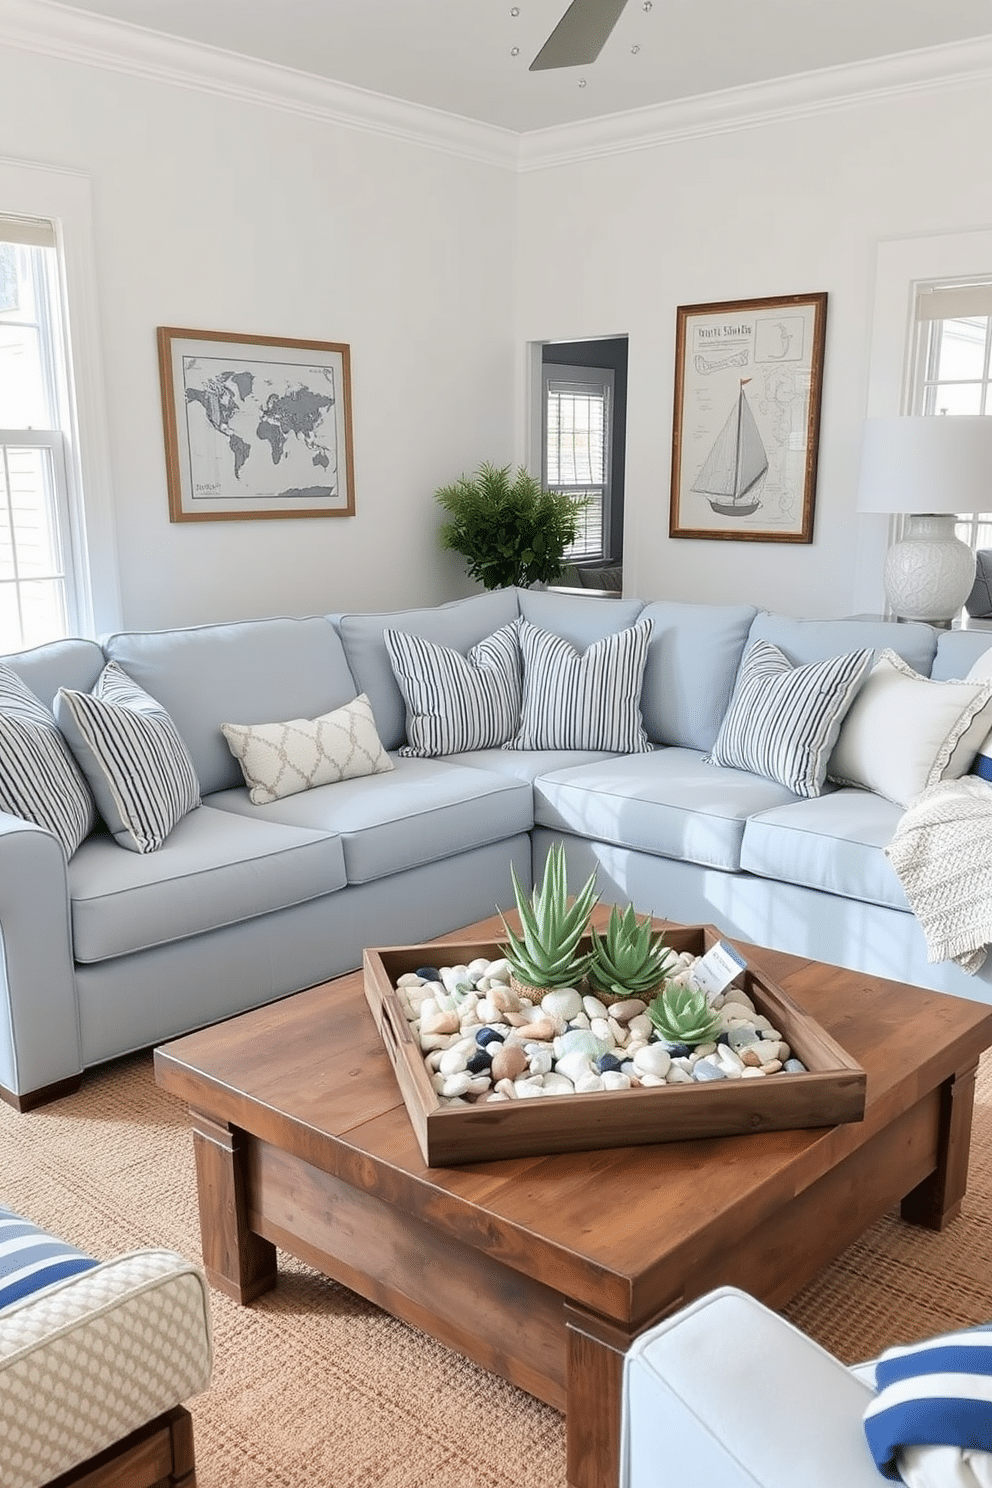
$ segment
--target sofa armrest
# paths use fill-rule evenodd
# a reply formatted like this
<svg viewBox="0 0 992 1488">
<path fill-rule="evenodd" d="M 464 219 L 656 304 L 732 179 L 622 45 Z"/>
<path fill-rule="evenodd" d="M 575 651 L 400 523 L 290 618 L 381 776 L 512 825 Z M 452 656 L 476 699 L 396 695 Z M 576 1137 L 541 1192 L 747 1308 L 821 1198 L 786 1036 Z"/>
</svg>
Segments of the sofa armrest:
<svg viewBox="0 0 992 1488">
<path fill-rule="evenodd" d="M 874 1391 L 851 1374 L 840 1362 L 776 1314 L 742 1291 L 727 1286 L 709 1294 L 638 1337 L 625 1358 L 620 1488 L 643 1488 L 657 1482 L 658 1463 L 664 1463 L 665 1481 L 705 1483 L 708 1488 L 826 1488 L 876 1488 L 880 1480 L 865 1440 L 861 1416 Z"/>
<path fill-rule="evenodd" d="M 212 1359 L 208 1290 L 199 1269 L 176 1253 L 148 1249 L 114 1259 L 0 1310 L 0 1437 L 4 1442 L 3 1488 L 35 1488 L 84 1461 L 208 1386 Z"/>
<path fill-rule="evenodd" d="M 64 849 L 52 833 L 14 816 L 0 812 L 0 1087 L 17 1098 L 81 1074 L 82 1064 L 71 936 L 70 906 Z"/>
</svg>

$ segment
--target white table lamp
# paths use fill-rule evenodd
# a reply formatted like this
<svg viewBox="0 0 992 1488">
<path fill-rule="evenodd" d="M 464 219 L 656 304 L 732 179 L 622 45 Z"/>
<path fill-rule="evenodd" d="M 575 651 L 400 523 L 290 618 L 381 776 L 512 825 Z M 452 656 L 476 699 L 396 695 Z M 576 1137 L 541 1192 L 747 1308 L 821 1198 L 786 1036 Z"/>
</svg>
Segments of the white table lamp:
<svg viewBox="0 0 992 1488">
<path fill-rule="evenodd" d="M 992 416 L 875 417 L 866 421 L 858 498 L 858 511 L 908 515 L 906 536 L 888 550 L 884 571 L 886 601 L 897 616 L 946 626 L 957 614 L 971 590 L 975 574 L 975 553 L 954 534 L 955 514 L 992 510 Z"/>
</svg>

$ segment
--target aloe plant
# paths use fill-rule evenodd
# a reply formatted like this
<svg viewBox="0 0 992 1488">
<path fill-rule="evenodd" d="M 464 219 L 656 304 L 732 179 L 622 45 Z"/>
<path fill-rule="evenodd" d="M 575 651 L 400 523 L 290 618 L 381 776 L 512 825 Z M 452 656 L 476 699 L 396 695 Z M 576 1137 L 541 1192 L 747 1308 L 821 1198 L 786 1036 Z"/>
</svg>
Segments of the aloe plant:
<svg viewBox="0 0 992 1488">
<path fill-rule="evenodd" d="M 649 1004 L 647 1012 L 655 1029 L 662 1039 L 670 1043 L 698 1044 L 711 1040 L 721 1028 L 720 1015 L 713 1010 L 704 992 L 691 987 L 669 984 Z"/>
<path fill-rule="evenodd" d="M 569 906 L 564 846 L 559 843 L 550 848 L 541 884 L 528 896 L 511 865 L 511 873 L 522 934 L 514 934 L 501 913 L 507 937 L 504 954 L 517 981 L 531 988 L 552 988 L 577 985 L 586 974 L 590 956 L 579 952 L 579 946 L 598 896 L 595 892 L 595 870 Z"/>
<path fill-rule="evenodd" d="M 612 909 L 604 937 L 591 929 L 592 950 L 587 979 L 593 992 L 619 997 L 637 996 L 657 989 L 665 979 L 672 956 L 662 933 L 653 931 L 650 916 L 638 920 L 632 904 L 622 911 L 616 905 Z"/>
</svg>

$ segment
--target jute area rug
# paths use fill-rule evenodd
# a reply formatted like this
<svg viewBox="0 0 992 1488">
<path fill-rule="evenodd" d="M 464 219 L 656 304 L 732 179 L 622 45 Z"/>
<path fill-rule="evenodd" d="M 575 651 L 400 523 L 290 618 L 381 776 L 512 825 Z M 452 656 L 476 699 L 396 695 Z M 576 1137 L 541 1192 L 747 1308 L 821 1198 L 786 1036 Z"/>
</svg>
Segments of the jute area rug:
<svg viewBox="0 0 992 1488">
<path fill-rule="evenodd" d="M 281 1255 L 278 1288 L 246 1309 L 213 1293 L 215 1364 L 211 1388 L 192 1402 L 200 1488 L 432 1488 L 565 1488 L 563 1424 L 559 1415 L 289 1257 Z M 150 1055 L 139 1055 L 89 1074 L 78 1094 L 21 1117 L 0 1105 L 0 1200 L 101 1258 L 147 1246 L 164 1246 L 200 1260 L 192 1146 L 183 1107 L 155 1087 Z M 786 1310 L 789 1318 L 846 1362 L 869 1357 L 889 1343 L 913 1340 L 947 1328 L 992 1319 L 992 1052 L 980 1071 L 968 1193 L 963 1214 L 944 1234 L 930 1234 L 887 1215 L 817 1278 Z"/>
</svg>

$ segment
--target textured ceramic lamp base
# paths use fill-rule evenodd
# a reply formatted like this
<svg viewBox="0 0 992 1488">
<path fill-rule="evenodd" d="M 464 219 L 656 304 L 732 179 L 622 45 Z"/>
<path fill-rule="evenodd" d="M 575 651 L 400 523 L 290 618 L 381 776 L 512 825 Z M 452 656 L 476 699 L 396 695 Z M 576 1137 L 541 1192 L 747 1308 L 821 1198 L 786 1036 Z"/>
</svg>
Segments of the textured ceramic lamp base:
<svg viewBox="0 0 992 1488">
<path fill-rule="evenodd" d="M 888 551 L 884 571 L 884 584 L 887 601 L 893 612 L 901 619 L 925 621 L 937 625 L 948 625 L 961 608 L 974 583 L 976 559 L 972 550 L 954 535 L 955 516 L 951 515 L 917 515 L 909 517 L 907 535 Z"/>
</svg>

